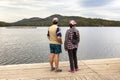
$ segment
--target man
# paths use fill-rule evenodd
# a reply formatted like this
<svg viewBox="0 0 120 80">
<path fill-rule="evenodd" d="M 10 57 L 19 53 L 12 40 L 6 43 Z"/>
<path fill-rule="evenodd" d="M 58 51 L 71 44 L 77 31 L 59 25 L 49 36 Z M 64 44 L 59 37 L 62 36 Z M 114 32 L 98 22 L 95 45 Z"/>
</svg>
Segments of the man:
<svg viewBox="0 0 120 80">
<path fill-rule="evenodd" d="M 72 72 L 77 71 L 80 69 L 78 69 L 77 56 L 77 52 L 78 44 L 80 40 L 79 31 L 75 28 L 76 22 L 73 20 L 72 19 L 69 23 L 70 29 L 67 30 L 65 37 L 64 47 L 66 51 L 68 51 L 69 60 L 70 64 L 70 68 L 69 72 L 70 72 L 74 73 Z"/>
<path fill-rule="evenodd" d="M 53 18 L 52 23 L 53 21 L 53 25 L 49 27 L 47 36 L 48 36 L 49 41 L 50 39 L 50 59 L 51 71 L 55 70 L 55 72 L 60 72 L 63 70 L 59 69 L 59 55 L 62 51 L 61 47 L 62 41 L 62 37 L 61 39 L 62 35 L 60 29 L 57 24 L 58 24 L 58 18 Z M 53 66 L 53 62 L 55 62 L 55 67 Z"/>
</svg>

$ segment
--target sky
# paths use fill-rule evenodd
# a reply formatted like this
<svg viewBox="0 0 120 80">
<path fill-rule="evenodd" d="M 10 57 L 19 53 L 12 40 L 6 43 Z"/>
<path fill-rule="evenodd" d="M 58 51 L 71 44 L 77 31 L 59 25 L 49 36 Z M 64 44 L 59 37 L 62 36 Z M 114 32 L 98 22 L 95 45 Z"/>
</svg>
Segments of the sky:
<svg viewBox="0 0 120 80">
<path fill-rule="evenodd" d="M 44 18 L 54 14 L 59 14 L 65 16 L 77 16 L 89 18 L 98 18 L 110 20 L 119 20 L 120 22 L 120 0 L 0 0 L 0 21 L 11 22 L 15 22 L 20 20 L 24 18 L 28 18 L 37 17 Z"/>
</svg>

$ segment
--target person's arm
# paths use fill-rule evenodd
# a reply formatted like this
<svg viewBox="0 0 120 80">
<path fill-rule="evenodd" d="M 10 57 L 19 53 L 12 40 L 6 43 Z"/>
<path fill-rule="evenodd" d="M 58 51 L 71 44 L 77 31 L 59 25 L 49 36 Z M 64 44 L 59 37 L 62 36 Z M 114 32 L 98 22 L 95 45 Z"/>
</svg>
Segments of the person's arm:
<svg viewBox="0 0 120 80">
<path fill-rule="evenodd" d="M 62 36 L 60 28 L 57 28 L 56 32 L 57 36 L 57 39 L 60 44 L 62 44 Z"/>
<path fill-rule="evenodd" d="M 78 42 L 80 42 L 80 35 L 78 30 Z"/>
<path fill-rule="evenodd" d="M 49 32 L 48 30 L 47 36 L 50 41 L 50 37 Z"/>
<path fill-rule="evenodd" d="M 58 36 L 57 39 L 60 44 L 62 44 L 62 37 Z"/>
<path fill-rule="evenodd" d="M 64 44 L 64 49 L 67 51 L 68 50 L 67 47 L 68 35 L 68 31 L 66 31 Z"/>
</svg>

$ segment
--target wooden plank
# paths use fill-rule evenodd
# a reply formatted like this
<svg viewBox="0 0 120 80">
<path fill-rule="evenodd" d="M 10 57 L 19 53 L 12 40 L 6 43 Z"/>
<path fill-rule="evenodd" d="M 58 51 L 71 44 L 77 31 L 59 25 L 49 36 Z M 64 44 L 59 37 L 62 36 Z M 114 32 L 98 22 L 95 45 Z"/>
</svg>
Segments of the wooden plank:
<svg viewBox="0 0 120 80">
<path fill-rule="evenodd" d="M 65 80 L 71 80 L 71 78 L 69 77 L 65 77 Z"/>
<path fill-rule="evenodd" d="M 81 75 L 79 76 L 80 80 L 86 80 L 86 77 L 83 75 Z"/>
<path fill-rule="evenodd" d="M 66 62 L 60 62 L 60 67 L 63 71 L 59 73 L 53 72 L 55 71 L 51 72 L 50 70 L 50 66 L 49 63 L 40 63 L 30 64 L 26 64 L 12 65 L 0 66 L 0 80 L 119 80 L 120 78 L 120 58 L 114 59 L 108 59 L 92 60 L 85 60 L 79 61 L 79 66 L 80 70 L 74 73 L 72 73 L 68 72 L 69 66 L 69 62 L 67 61 L 68 62 L 64 61 Z"/>
</svg>

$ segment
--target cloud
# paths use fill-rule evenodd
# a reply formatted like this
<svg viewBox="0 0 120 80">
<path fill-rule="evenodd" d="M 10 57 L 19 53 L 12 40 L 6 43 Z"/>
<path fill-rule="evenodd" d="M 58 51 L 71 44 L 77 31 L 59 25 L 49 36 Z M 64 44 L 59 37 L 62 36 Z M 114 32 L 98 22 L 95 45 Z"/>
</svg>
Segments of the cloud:
<svg viewBox="0 0 120 80">
<path fill-rule="evenodd" d="M 30 1 L 26 0 L 0 0 L 0 12 L 1 10 L 0 15 L 1 20 L 11 22 L 17 21 L 24 18 L 39 17 L 43 18 L 56 13 L 58 12 L 59 15 L 60 13 L 61 12 L 59 11 L 64 10 L 65 7 L 63 7 L 65 3 L 67 3 L 66 1 L 62 1 L 50 0 L 52 1 L 46 0 L 28 0 Z"/>
<path fill-rule="evenodd" d="M 78 1 L 79 3 L 78 2 L 79 7 L 82 7 L 81 14 L 83 16 L 93 18 L 100 18 L 105 19 L 116 20 L 120 20 L 119 16 L 120 18 L 119 12 L 120 14 L 120 0 L 82 0 Z"/>
<path fill-rule="evenodd" d="M 24 9 L 31 9 L 36 10 L 37 8 L 37 10 L 42 8 L 43 7 L 45 6 L 41 4 L 43 3 L 37 2 L 39 1 L 29 0 L 29 2 L 26 0 L 6 0 L 2 1 L 4 0 L 0 1 L 0 6 L 3 8 L 18 9 L 16 8 L 21 9 L 19 8 Z M 39 9 L 39 7 L 40 7 L 40 8 Z"/>
<path fill-rule="evenodd" d="M 116 20 L 120 20 L 120 14 L 119 16 L 120 10 L 120 0 L 0 0 L 0 19 L 4 21 L 13 22 L 24 18 L 39 17 L 44 18 L 54 14 L 59 14 L 67 16 L 80 16 L 84 17 L 99 18 L 112 19 Z"/>
<path fill-rule="evenodd" d="M 80 0 L 79 4 L 80 3 L 83 7 L 97 7 L 104 6 L 108 4 L 114 0 Z"/>
</svg>

